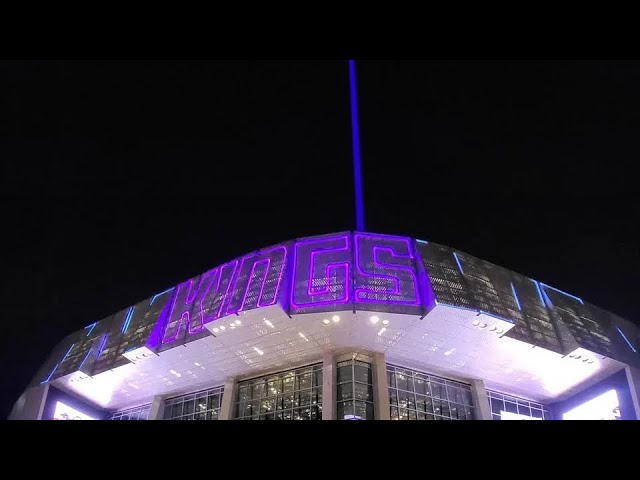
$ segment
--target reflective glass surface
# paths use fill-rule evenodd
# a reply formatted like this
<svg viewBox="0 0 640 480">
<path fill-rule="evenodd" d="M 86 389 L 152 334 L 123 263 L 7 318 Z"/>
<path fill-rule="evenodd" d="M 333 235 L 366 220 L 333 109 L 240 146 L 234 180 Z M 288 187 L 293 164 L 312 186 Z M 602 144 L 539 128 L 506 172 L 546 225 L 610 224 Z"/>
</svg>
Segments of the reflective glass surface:
<svg viewBox="0 0 640 480">
<path fill-rule="evenodd" d="M 387 377 L 389 384 L 390 412 L 392 420 L 472 420 L 474 416 L 470 385 L 387 364 Z"/>
</svg>

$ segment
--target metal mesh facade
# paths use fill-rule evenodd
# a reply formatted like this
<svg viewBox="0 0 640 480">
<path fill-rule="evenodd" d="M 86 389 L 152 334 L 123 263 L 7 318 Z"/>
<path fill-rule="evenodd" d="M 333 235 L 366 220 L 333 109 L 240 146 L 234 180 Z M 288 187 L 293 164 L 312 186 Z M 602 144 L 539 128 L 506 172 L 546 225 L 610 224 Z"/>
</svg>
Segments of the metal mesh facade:
<svg viewBox="0 0 640 480">
<path fill-rule="evenodd" d="M 47 382 L 79 371 L 87 375 L 95 375 L 128 363 L 127 352 L 145 347 L 151 351 L 160 352 L 211 334 L 205 325 L 227 315 L 262 307 L 279 304 L 289 316 L 303 313 L 364 310 L 425 316 L 437 304 L 486 313 L 515 324 L 506 336 L 565 355 L 579 347 L 626 362 L 640 362 L 630 351 L 640 349 L 638 329 L 612 314 L 584 302 L 579 298 L 446 246 L 395 236 L 364 233 L 341 232 L 334 234 L 304 238 L 262 249 L 229 262 L 140 303 L 122 310 L 65 338 L 55 349 L 32 384 Z M 620 327 L 627 332 L 624 342 L 619 333 Z"/>
</svg>

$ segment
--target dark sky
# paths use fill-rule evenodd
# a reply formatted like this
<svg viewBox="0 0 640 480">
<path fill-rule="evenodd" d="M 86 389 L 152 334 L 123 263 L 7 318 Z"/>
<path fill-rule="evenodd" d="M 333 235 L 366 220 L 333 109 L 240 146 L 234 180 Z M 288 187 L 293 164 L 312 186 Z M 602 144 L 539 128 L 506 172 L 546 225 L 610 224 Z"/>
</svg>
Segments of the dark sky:
<svg viewBox="0 0 640 480">
<path fill-rule="evenodd" d="M 69 333 L 243 253 L 288 239 L 355 228 L 347 61 L 281 62 L 41 62 L 0 62 L 0 185 L 3 246 L 1 253 L 3 322 L 0 419 L 4 417 L 54 345 Z M 640 267 L 636 162 L 640 156 L 640 62 L 361 61 L 357 65 L 366 230 L 406 235 L 449 245 L 575 294 L 637 322 L 635 297 Z"/>
</svg>

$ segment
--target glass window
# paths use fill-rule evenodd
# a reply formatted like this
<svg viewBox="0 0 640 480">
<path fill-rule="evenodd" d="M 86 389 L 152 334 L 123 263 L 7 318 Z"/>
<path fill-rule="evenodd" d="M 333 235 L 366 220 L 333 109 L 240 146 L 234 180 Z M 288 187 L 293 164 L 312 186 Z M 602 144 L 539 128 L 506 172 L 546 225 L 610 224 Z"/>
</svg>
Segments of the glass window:
<svg viewBox="0 0 640 480">
<path fill-rule="evenodd" d="M 338 382 L 337 389 L 338 393 L 337 418 L 340 420 L 369 420 L 374 418 L 373 402 L 372 369 L 370 364 L 363 362 L 353 360 L 342 362 L 338 363 Z"/>
<path fill-rule="evenodd" d="M 322 363 L 310 366 L 296 369 L 238 383 L 238 392 L 234 419 L 271 420 L 321 420 L 322 414 Z M 252 401 L 242 408 L 244 398 L 241 393 L 246 388 L 250 388 L 252 393 Z"/>
<path fill-rule="evenodd" d="M 220 406 L 223 393 L 223 386 L 166 400 L 164 412 L 164 419 L 169 420 L 217 420 L 219 415 Z M 237 393 L 247 400 L 237 404 L 236 408 L 247 409 L 252 402 L 248 397 L 251 391 L 244 388 Z"/>
<path fill-rule="evenodd" d="M 350 362 L 342 362 L 338 364 L 337 373 L 337 383 L 351 382 L 353 377 L 353 370 L 352 366 Z"/>
<path fill-rule="evenodd" d="M 473 409 L 471 393 L 471 387 L 466 384 L 432 376 L 428 376 L 423 373 L 387 364 L 387 372 L 388 378 L 395 379 L 395 383 L 389 383 L 389 394 L 391 410 L 391 419 L 396 420 L 467 420 L 473 419 Z"/>
<path fill-rule="evenodd" d="M 545 406 L 539 403 L 504 394 L 498 392 L 487 390 L 487 393 L 491 406 L 493 420 L 502 420 L 502 413 L 505 412 L 518 415 L 520 419 L 547 419 L 549 415 L 548 410 Z M 519 418 L 512 415 L 509 418 Z"/>
<path fill-rule="evenodd" d="M 355 361 L 354 364 L 354 380 L 361 383 L 368 384 L 372 384 L 372 372 L 371 365 L 367 364 L 363 362 L 359 362 Z"/>
</svg>

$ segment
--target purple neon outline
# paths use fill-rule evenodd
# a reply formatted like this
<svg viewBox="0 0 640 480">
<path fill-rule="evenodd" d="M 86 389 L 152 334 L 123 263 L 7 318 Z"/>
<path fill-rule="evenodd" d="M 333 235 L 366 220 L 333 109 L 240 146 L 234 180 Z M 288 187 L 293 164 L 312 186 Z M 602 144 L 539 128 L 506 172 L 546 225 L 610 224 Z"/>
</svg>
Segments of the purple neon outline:
<svg viewBox="0 0 640 480">
<path fill-rule="evenodd" d="M 94 322 L 94 323 L 87 326 L 84 328 L 86 329 L 90 327 L 91 327 L 88 333 L 87 332 L 87 336 L 89 336 L 97 324 L 99 322 Z"/>
<path fill-rule="evenodd" d="M 513 282 L 510 282 L 512 292 L 517 306 L 519 311 L 522 311 L 521 305 L 518 298 Z"/>
<path fill-rule="evenodd" d="M 325 268 L 325 279 L 329 280 L 328 273 L 330 267 L 337 268 L 343 266 L 346 268 L 345 277 L 346 281 L 344 286 L 345 294 L 345 298 L 338 301 L 328 300 L 330 301 L 318 301 L 305 304 L 297 304 L 294 302 L 297 268 L 297 251 L 299 246 L 311 244 L 346 239 L 346 247 L 342 248 L 329 248 L 322 250 L 323 252 L 336 251 L 349 251 L 350 247 L 350 234 L 328 237 L 295 241 L 293 247 L 293 268 L 292 279 L 290 287 L 290 306 L 296 309 L 312 307 L 333 304 L 340 304 L 347 303 L 350 297 L 349 292 L 349 262 L 328 264 Z M 325 292 L 310 294 L 313 275 L 313 265 L 312 258 L 310 258 L 309 274 L 307 277 L 307 293 L 309 296 L 327 293 L 329 290 L 328 286 Z M 312 250 L 311 254 L 316 252 Z"/>
<path fill-rule="evenodd" d="M 204 300 L 208 296 L 215 277 L 213 276 L 217 274 L 218 280 L 217 284 L 219 287 L 221 272 L 221 267 L 216 267 L 204 273 L 204 275 L 210 274 L 213 278 L 208 282 L 199 302 L 197 304 L 199 311 L 200 324 L 196 329 L 192 328 L 192 323 L 188 310 L 182 313 L 179 326 L 182 326 L 182 320 L 186 312 L 188 320 L 186 324 L 187 326 L 187 335 L 195 334 L 200 332 L 204 329 L 205 323 L 203 304 Z M 171 319 L 171 315 L 173 312 L 173 305 L 172 310 L 169 319 Z M 195 301 L 197 294 L 192 301 Z M 176 331 L 179 332 L 180 328 Z"/>
<path fill-rule="evenodd" d="M 377 277 L 390 279 L 394 282 L 394 293 L 380 292 L 385 295 L 399 295 L 399 282 L 398 278 L 387 274 L 375 274 L 364 272 L 360 265 L 360 255 L 359 238 L 376 240 L 377 238 L 384 239 L 406 241 L 408 254 L 401 254 L 397 253 L 390 247 L 373 246 L 372 253 L 374 265 L 385 267 L 390 267 L 408 271 L 412 275 L 414 283 L 414 292 L 416 300 L 412 302 L 397 300 L 379 300 L 363 299 L 358 296 L 363 293 L 377 294 L 372 292 L 363 287 L 359 287 L 355 289 L 355 299 L 356 303 L 380 303 L 390 305 L 422 305 L 418 285 L 418 277 L 415 271 L 409 266 L 385 264 L 377 260 L 377 251 L 382 250 L 389 251 L 393 257 L 402 258 L 407 258 L 415 261 L 411 246 L 411 242 L 408 237 L 404 237 L 384 235 L 356 233 L 354 237 L 356 271 L 364 277 L 375 278 Z"/>
<path fill-rule="evenodd" d="M 128 311 L 122 326 L 121 331 L 122 335 L 125 335 L 127 330 L 128 330 L 129 324 L 132 317 L 135 306 L 131 306 Z"/>
<path fill-rule="evenodd" d="M 421 318 L 423 318 L 429 312 L 438 305 L 436 294 L 434 290 L 428 273 L 424 265 L 421 253 L 417 243 L 421 243 L 427 245 L 427 241 L 412 239 L 415 241 L 412 244 L 415 261 L 416 269 L 418 276 L 418 285 L 420 290 L 421 304 L 425 312 Z"/>
<path fill-rule="evenodd" d="M 75 345 L 75 343 L 74 342 L 66 353 L 62 360 L 58 363 L 56 365 L 47 378 L 47 379 L 40 383 L 41 384 L 48 382 L 51 378 L 54 373 L 58 368 L 61 364 L 62 365 Z"/>
<path fill-rule="evenodd" d="M 174 289 L 176 287 L 174 286 L 164 291 L 154 295 L 151 300 L 149 305 L 152 305 L 156 298 Z"/>
<path fill-rule="evenodd" d="M 453 255 L 455 260 L 457 264 L 459 270 L 462 275 L 465 275 L 460 261 L 455 251 L 454 250 Z"/>
<path fill-rule="evenodd" d="M 542 293 L 538 282 L 534 279 L 529 279 L 535 284 L 539 297 L 539 298 L 543 306 L 546 308 L 547 306 L 542 295 Z"/>
<path fill-rule="evenodd" d="M 634 353 L 637 353 L 637 351 L 634 347 L 630 341 L 618 326 L 614 327 L 616 328 L 618 332 L 623 338 L 626 342 L 630 348 Z"/>
<path fill-rule="evenodd" d="M 172 306 L 175 295 L 175 287 L 174 291 L 164 303 L 163 307 L 159 313 L 154 326 L 150 332 L 145 343 L 146 347 L 155 351 L 161 343 L 161 340 L 164 334 L 165 328 L 165 324 L 167 321 L 168 314 Z"/>
<path fill-rule="evenodd" d="M 223 317 L 222 310 L 225 305 L 231 286 L 235 284 L 236 278 L 236 272 L 238 267 L 239 259 L 235 259 L 231 261 L 224 264 L 219 268 L 220 270 L 218 278 L 218 282 L 216 286 L 216 294 L 218 294 L 223 275 L 223 269 L 229 265 L 233 264 L 233 270 L 231 274 L 224 294 L 220 298 L 220 304 L 217 313 L 213 316 L 207 317 L 211 319 L 205 322 L 203 317 L 203 329 L 205 324 L 210 323 Z"/>
<path fill-rule="evenodd" d="M 108 333 L 106 334 L 105 334 L 102 341 L 97 354 L 96 359 L 97 360 L 99 359 L 102 353 L 107 341 L 108 335 L 109 337 Z"/>
<path fill-rule="evenodd" d="M 278 250 L 283 250 L 283 255 L 273 300 L 269 303 L 261 304 L 264 289 L 271 265 L 271 258 L 265 258 L 253 262 L 246 284 L 244 288 L 243 297 L 238 310 L 230 311 L 229 309 L 230 305 L 228 303 L 225 312 L 225 316 L 243 311 L 246 300 L 253 278 L 256 266 L 262 263 L 267 263 L 266 269 L 262 278 L 261 286 L 257 301 L 256 308 L 268 306 L 275 304 L 277 300 L 280 287 L 286 264 L 287 250 L 286 245 L 280 245 L 275 247 L 243 256 L 240 265 L 238 272 L 238 276 L 236 277 L 232 291 L 235 291 L 238 285 L 239 278 L 246 260 L 254 258 L 271 253 Z"/>
<path fill-rule="evenodd" d="M 78 370 L 80 370 L 90 354 L 92 350 L 90 347 L 86 355 L 81 363 L 78 367 Z"/>
<path fill-rule="evenodd" d="M 548 288 L 564 295 L 579 301 L 583 306 L 585 304 L 584 303 L 582 299 L 574 295 L 568 293 L 546 284 L 541 282 L 539 282 L 541 288 L 544 290 L 544 288 Z"/>
<path fill-rule="evenodd" d="M 219 266 L 200 275 L 198 286 L 192 294 L 193 288 L 194 280 L 190 279 L 177 285 L 176 287 L 176 294 L 173 296 L 172 303 L 167 323 L 164 328 L 164 332 L 161 341 L 162 345 L 175 341 L 178 337 L 186 315 L 186 324 L 188 334 L 196 334 L 204 328 L 204 322 L 202 318 L 202 312 L 200 312 L 201 322 L 200 328 L 194 331 L 191 328 L 191 319 L 188 311 L 183 311 L 176 325 L 175 331 L 170 338 L 166 337 L 168 329 L 170 324 L 181 292 L 183 287 L 188 284 L 188 289 L 185 296 L 184 305 L 189 305 L 194 303 L 202 286 L 203 281 L 207 281 L 207 276 L 212 277 L 213 273 L 217 271 Z M 205 288 L 202 294 L 204 298 L 208 294 L 213 278 L 210 278 L 209 283 Z"/>
<path fill-rule="evenodd" d="M 210 270 L 201 275 L 199 285 L 190 302 L 188 301 L 193 285 L 193 279 L 188 280 L 177 285 L 175 294 L 172 299 L 167 322 L 163 329 L 163 334 L 160 341 L 162 346 L 177 340 L 186 314 L 187 335 L 193 335 L 200 332 L 204 329 L 206 324 L 221 318 L 221 314 L 229 293 L 231 287 L 238 280 L 234 280 L 239 262 L 238 258 Z M 166 338 L 166 334 L 174 312 L 181 286 L 189 282 L 189 288 L 185 300 L 185 304 L 194 302 L 197 297 L 204 274 L 211 277 L 197 305 L 199 311 L 200 325 L 194 328 L 188 311 L 183 311 L 178 322 L 174 333 L 170 338 Z M 205 319 L 204 313 L 203 302 L 208 296 L 217 274 L 217 279 L 215 293 L 217 296 L 223 276 L 224 269 L 233 264 L 233 270 L 231 273 L 225 292 L 221 297 L 217 313 Z"/>
<path fill-rule="evenodd" d="M 57 363 L 54 368 L 49 375 L 44 381 L 40 382 L 41 385 L 48 382 L 53 374 L 57 369 L 59 367 L 60 363 Z"/>
</svg>

